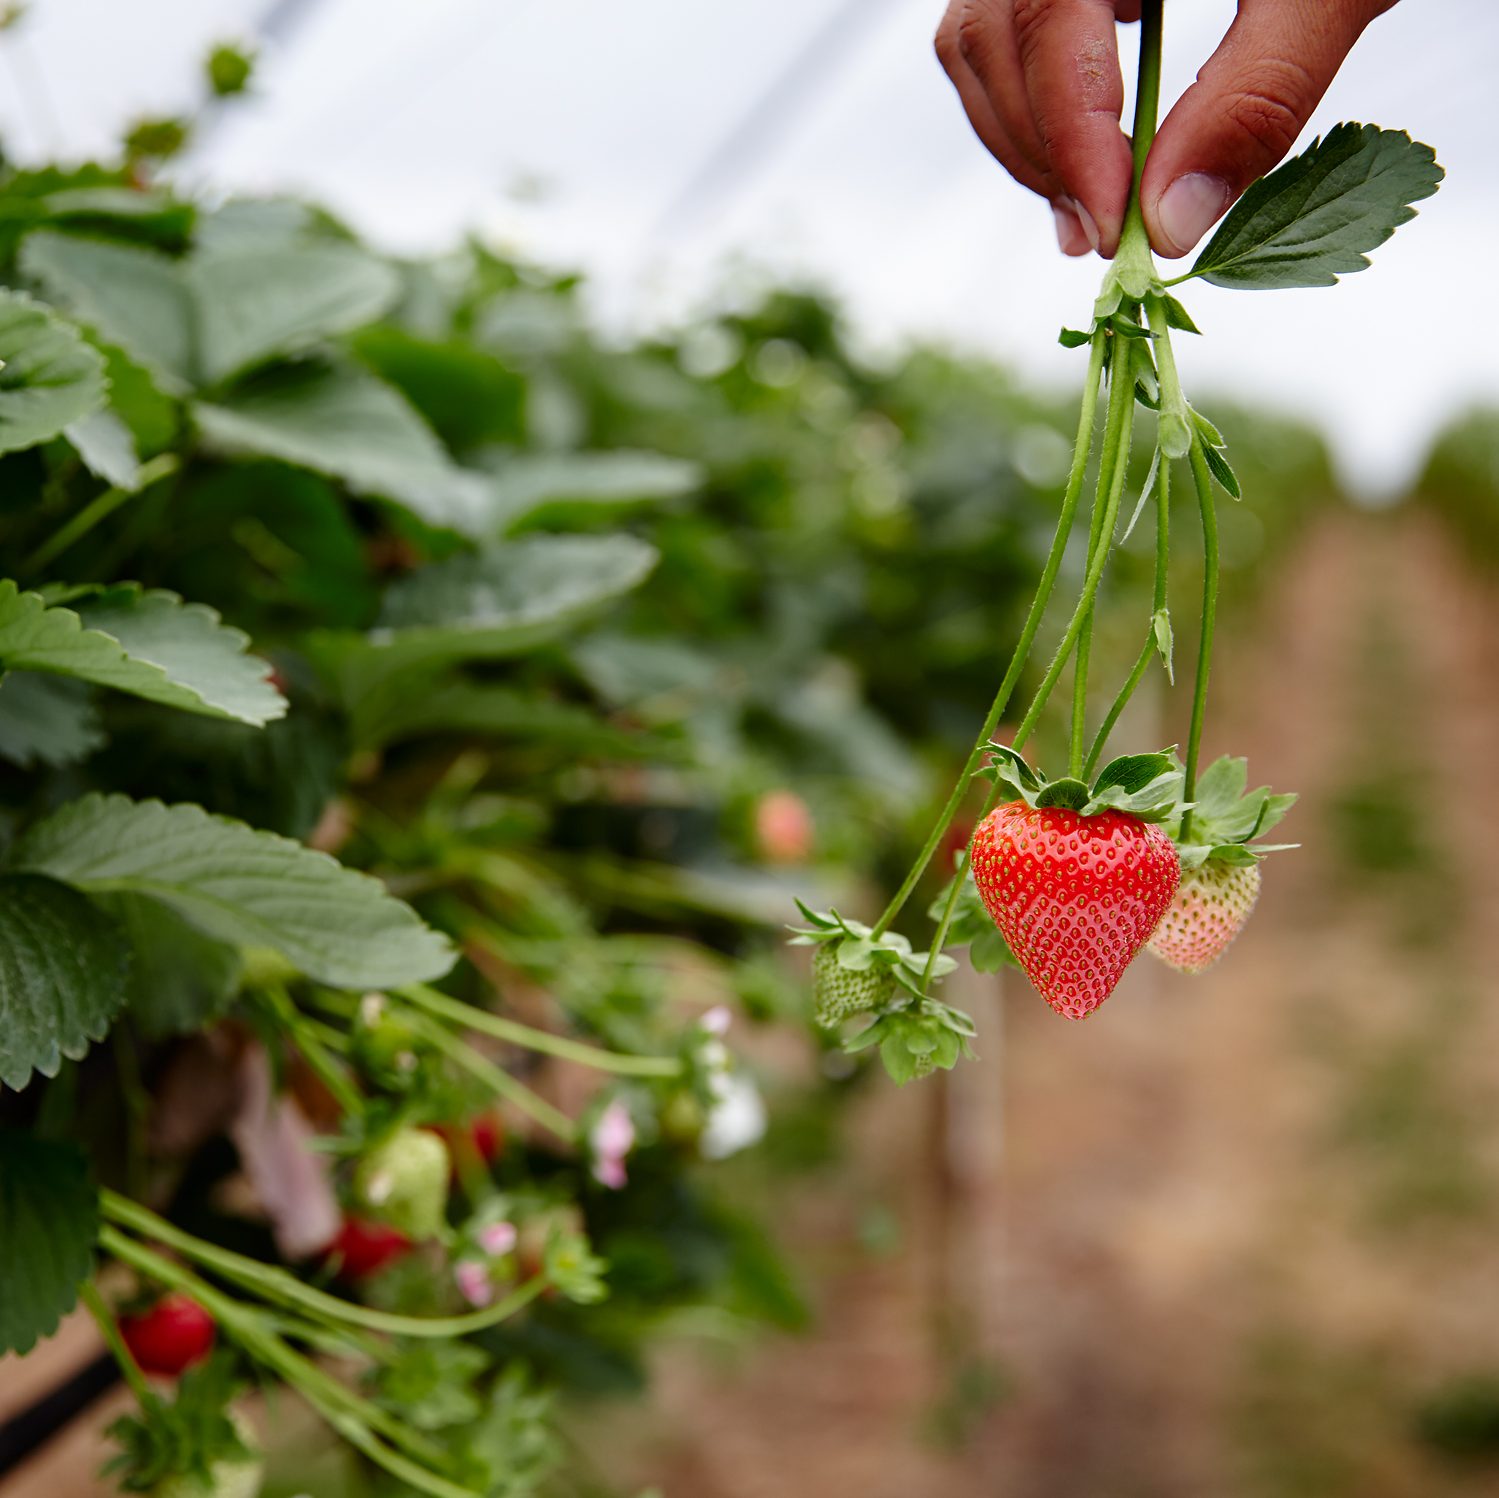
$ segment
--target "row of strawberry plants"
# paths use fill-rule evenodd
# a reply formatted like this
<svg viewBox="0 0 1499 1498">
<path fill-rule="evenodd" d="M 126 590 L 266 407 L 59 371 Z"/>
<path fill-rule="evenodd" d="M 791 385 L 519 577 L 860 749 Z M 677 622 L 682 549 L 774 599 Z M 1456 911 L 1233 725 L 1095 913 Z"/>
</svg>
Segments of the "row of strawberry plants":
<svg viewBox="0 0 1499 1498">
<path fill-rule="evenodd" d="M 115 1476 L 129 1490 L 253 1492 L 260 1466 L 234 1400 L 248 1375 L 297 1390 L 386 1491 L 525 1493 L 560 1460 L 548 1413 L 557 1389 L 622 1387 L 639 1379 L 638 1343 L 673 1308 L 705 1301 L 791 1325 L 803 1314 L 752 1217 L 729 1207 L 702 1170 L 764 1127 L 756 1072 L 725 1045 L 726 1003 L 760 1019 L 802 1015 L 801 999 L 764 944 L 789 903 L 783 864 L 808 865 L 829 888 L 900 855 L 930 784 L 984 705 L 995 640 L 1038 637 L 1023 596 L 1068 465 L 1059 412 L 992 370 L 932 351 L 885 371 L 855 359 L 824 301 L 786 293 L 628 349 L 592 333 L 576 285 L 469 247 L 427 263 L 392 262 L 320 212 L 282 200 L 198 206 L 142 176 L 140 137 L 127 167 L 12 172 L 0 232 L 0 448 L 7 569 L 0 591 L 0 884 L 0 1348 L 29 1349 L 83 1293 L 139 1397 Z M 901 895 L 876 936 L 834 916 L 814 919 L 822 995 L 876 970 L 879 1014 L 862 1034 L 902 1078 L 951 1058 L 958 1021 L 917 995 L 945 965 L 890 930 Z M 1230 766 L 1203 776 L 1195 815 L 1226 851 L 1266 820 Z M 1119 555 L 1124 597 L 1154 598 L 1160 554 L 1151 545 Z M 962 880 L 950 932 L 1005 951 Z M 1294 471 L 1280 514 L 1323 485 L 1314 447 Z M 1115 308 L 1090 335 L 1095 382 L 1120 339 Z M 1058 794 L 1021 762 L 1008 762 L 1020 801 Z M 128 1272 L 125 1300 L 89 1277 L 104 1262 Z M 1114 474 L 1144 482 L 1116 434 Z M 1049 552 L 1052 580 L 1069 572 L 1063 537 Z M 1010 677 L 1048 690 L 1020 652 Z"/>
</svg>

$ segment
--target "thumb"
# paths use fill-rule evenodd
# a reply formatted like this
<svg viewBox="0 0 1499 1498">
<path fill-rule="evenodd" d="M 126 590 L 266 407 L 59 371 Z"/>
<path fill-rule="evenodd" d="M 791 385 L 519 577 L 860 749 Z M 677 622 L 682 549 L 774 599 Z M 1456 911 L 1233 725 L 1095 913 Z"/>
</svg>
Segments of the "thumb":
<svg viewBox="0 0 1499 1498">
<path fill-rule="evenodd" d="M 1348 52 L 1368 22 L 1395 0 L 1241 0 L 1238 15 L 1218 48 L 1170 112 L 1153 143 L 1141 184 L 1142 211 L 1153 247 L 1165 257 L 1186 255 L 1248 185 L 1273 168 L 1290 149 Z"/>
</svg>

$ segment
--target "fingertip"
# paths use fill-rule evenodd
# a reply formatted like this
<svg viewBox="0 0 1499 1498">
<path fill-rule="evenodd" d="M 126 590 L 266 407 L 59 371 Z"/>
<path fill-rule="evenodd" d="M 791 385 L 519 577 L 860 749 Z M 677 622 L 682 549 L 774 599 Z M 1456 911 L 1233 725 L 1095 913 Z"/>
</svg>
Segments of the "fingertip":
<svg viewBox="0 0 1499 1498">
<path fill-rule="evenodd" d="M 1063 253 L 1071 257 L 1087 255 L 1097 244 L 1089 237 L 1077 205 L 1072 200 L 1064 198 L 1051 202 L 1059 247 Z"/>
<path fill-rule="evenodd" d="M 1152 198 L 1147 196 L 1142 204 L 1143 214 L 1151 243 L 1156 252 L 1168 259 L 1180 258 L 1191 251 L 1226 210 L 1232 197 L 1230 185 L 1220 177 L 1202 171 L 1190 171 L 1177 176 Z"/>
</svg>

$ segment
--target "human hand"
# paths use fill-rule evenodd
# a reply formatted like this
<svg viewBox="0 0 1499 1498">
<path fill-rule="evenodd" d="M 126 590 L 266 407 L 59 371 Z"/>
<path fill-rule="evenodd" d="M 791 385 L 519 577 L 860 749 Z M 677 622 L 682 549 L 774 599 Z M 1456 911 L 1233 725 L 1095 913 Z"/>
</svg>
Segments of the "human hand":
<svg viewBox="0 0 1499 1498">
<path fill-rule="evenodd" d="M 936 36 L 936 51 L 980 139 L 1019 182 L 1052 202 L 1060 246 L 1068 255 L 1115 254 L 1132 180 L 1130 143 L 1119 125 L 1124 96 L 1113 22 L 1139 20 L 1141 0 L 951 0 Z M 1287 153 L 1363 28 L 1396 0 L 1239 0 L 1238 14 L 1223 40 L 1162 123 L 1149 153 L 1141 185 L 1141 208 L 1152 247 L 1166 259 L 1186 255 L 1246 187 L 1273 167 Z"/>
</svg>

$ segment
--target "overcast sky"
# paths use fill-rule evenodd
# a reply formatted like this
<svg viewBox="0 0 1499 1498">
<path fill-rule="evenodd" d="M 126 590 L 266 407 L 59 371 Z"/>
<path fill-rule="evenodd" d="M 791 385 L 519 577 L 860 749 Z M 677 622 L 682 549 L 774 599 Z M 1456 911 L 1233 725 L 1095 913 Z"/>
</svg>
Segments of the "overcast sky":
<svg viewBox="0 0 1499 1498">
<path fill-rule="evenodd" d="M 221 117 L 183 169 L 197 182 L 316 195 L 394 249 L 430 249 L 475 226 L 508 247 L 589 270 L 602 316 L 628 327 L 683 314 L 755 267 L 798 275 L 837 292 L 871 340 L 932 334 L 994 354 L 1051 387 L 1076 381 L 1079 362 L 1054 344 L 1057 327 L 1085 320 L 1101 267 L 1058 255 L 1046 206 L 1010 182 L 971 136 L 930 49 L 941 0 L 232 0 L 34 0 L 24 24 L 0 40 L 0 130 L 14 155 L 107 152 L 127 119 L 193 104 L 200 59 L 211 41 L 273 28 L 254 101 Z M 1251 294 L 1190 285 L 1185 297 L 1207 336 L 1179 353 L 1190 393 L 1218 388 L 1275 402 L 1321 422 L 1351 479 L 1373 494 L 1407 479 L 1435 428 L 1462 403 L 1499 400 L 1499 358 L 1486 327 L 1499 208 L 1495 82 L 1499 69 L 1499 5 L 1492 0 L 1405 0 L 1368 31 L 1312 123 L 1307 138 L 1344 118 L 1407 129 L 1436 148 L 1449 180 L 1363 272 L 1333 289 Z M 1174 99 L 1229 23 L 1232 0 L 1173 0 L 1167 8 L 1163 97 Z"/>
</svg>

